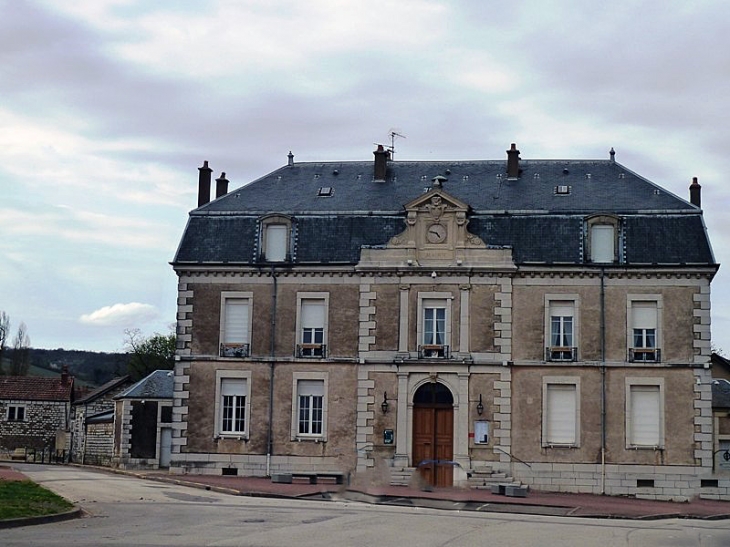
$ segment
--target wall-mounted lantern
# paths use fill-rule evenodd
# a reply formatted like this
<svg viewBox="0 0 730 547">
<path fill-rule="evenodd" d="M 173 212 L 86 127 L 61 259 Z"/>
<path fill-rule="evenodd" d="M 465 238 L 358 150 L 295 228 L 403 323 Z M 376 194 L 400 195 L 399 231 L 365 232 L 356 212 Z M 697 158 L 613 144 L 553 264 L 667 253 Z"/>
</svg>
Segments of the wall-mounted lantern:
<svg viewBox="0 0 730 547">
<path fill-rule="evenodd" d="M 387 413 L 389 408 L 389 404 L 387 398 L 387 392 L 384 392 L 382 404 L 381 402 L 381 408 L 383 413 Z"/>
<path fill-rule="evenodd" d="M 478 415 L 480 416 L 483 414 L 484 408 L 482 401 L 482 394 L 479 395 L 479 400 L 477 405 L 476 408 Z"/>
</svg>

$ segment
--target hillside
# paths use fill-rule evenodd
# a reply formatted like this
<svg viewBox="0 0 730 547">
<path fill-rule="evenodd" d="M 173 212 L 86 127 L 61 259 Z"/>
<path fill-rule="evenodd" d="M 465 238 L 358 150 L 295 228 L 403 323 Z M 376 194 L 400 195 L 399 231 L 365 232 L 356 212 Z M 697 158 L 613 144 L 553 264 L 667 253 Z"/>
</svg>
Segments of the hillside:
<svg viewBox="0 0 730 547">
<path fill-rule="evenodd" d="M 30 348 L 30 354 L 31 366 L 29 372 L 29 376 L 52 376 L 60 373 L 64 365 L 68 366 L 69 371 L 81 385 L 91 387 L 99 386 L 113 378 L 127 373 L 127 367 L 129 360 L 129 355 L 125 353 L 108 353 L 84 351 L 80 350 L 48 349 L 36 349 Z M 6 348 L 6 355 L 3 363 L 2 370 L 7 373 L 12 356 L 13 348 Z"/>
</svg>

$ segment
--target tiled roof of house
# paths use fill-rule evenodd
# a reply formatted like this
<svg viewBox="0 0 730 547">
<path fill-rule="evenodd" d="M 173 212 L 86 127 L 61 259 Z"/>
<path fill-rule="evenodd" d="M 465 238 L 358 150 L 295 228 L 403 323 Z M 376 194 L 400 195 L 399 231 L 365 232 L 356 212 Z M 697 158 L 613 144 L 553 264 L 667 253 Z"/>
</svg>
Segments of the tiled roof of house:
<svg viewBox="0 0 730 547">
<path fill-rule="evenodd" d="M 101 397 L 114 390 L 122 387 L 126 383 L 130 380 L 129 374 L 124 376 L 115 378 L 107 382 L 101 386 L 80 398 L 76 400 L 74 404 L 83 404 L 92 402 Z"/>
<path fill-rule="evenodd" d="M 7 400 L 46 401 L 61 401 L 68 402 L 72 401 L 73 385 L 73 377 L 69 376 L 65 377 L 66 381 L 61 377 L 54 378 L 42 377 L 14 376 L 0 376 L 0 399 Z"/>
<path fill-rule="evenodd" d="M 141 399 L 145 398 L 154 399 L 172 399 L 173 395 L 174 377 L 174 372 L 171 370 L 156 370 L 149 375 L 115 397 L 115 399 Z"/>
<path fill-rule="evenodd" d="M 277 213 L 292 217 L 294 240 L 292 248 L 294 263 L 357 264 L 362 246 L 381 246 L 405 229 L 405 205 L 431 189 L 433 177 L 444 176 L 442 190 L 470 206 L 468 230 L 488 245 L 512 247 L 515 263 L 558 263 L 579 264 L 584 262 L 585 217 L 605 212 L 622 217 L 622 264 L 652 265 L 715 264 L 700 208 L 680 198 L 612 160 L 522 160 L 519 178 L 507 178 L 505 161 L 479 161 L 388 161 L 385 181 L 373 181 L 373 162 L 291 163 L 192 211 L 173 263 L 178 264 L 257 264 L 259 222 L 263 215 Z M 330 189 L 327 196 L 321 196 L 320 188 Z"/>
</svg>

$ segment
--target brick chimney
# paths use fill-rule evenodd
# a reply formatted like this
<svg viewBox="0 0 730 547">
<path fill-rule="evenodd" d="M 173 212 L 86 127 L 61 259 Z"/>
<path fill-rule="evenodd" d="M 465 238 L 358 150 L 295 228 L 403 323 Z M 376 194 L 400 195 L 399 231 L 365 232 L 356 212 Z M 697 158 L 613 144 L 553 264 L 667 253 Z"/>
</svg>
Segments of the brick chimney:
<svg viewBox="0 0 730 547">
<path fill-rule="evenodd" d="M 701 187 L 698 182 L 698 178 L 693 176 L 692 183 L 689 188 L 690 194 L 690 203 L 701 209 Z"/>
<path fill-rule="evenodd" d="M 507 175 L 508 179 L 515 179 L 519 178 L 521 171 L 519 165 L 520 158 L 519 157 L 520 152 L 517 149 L 515 143 L 511 143 L 511 148 L 507 152 L 508 159 L 507 160 Z"/>
<path fill-rule="evenodd" d="M 374 165 L 374 180 L 380 182 L 384 182 L 386 179 L 386 174 L 387 162 L 389 159 L 389 152 L 385 150 L 382 145 L 378 145 L 377 150 L 373 152 L 375 158 Z"/>
<path fill-rule="evenodd" d="M 69 381 L 69 372 L 68 365 L 63 365 L 62 369 L 61 378 L 61 382 L 63 386 L 68 385 Z"/>
<path fill-rule="evenodd" d="M 222 172 L 220 178 L 216 179 L 216 199 L 222 197 L 228 193 L 228 186 L 229 182 L 225 175 L 225 172 Z"/>
<path fill-rule="evenodd" d="M 210 202 L 211 178 L 212 169 L 208 168 L 208 161 L 206 160 L 201 168 L 199 167 L 199 181 L 198 204 L 198 208 Z"/>
</svg>

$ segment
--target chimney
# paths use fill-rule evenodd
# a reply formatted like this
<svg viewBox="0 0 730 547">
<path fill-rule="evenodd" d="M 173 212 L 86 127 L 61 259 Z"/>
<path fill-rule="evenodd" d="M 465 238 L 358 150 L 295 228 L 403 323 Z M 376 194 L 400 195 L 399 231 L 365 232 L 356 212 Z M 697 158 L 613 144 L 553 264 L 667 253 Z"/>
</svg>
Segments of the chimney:
<svg viewBox="0 0 730 547">
<path fill-rule="evenodd" d="M 699 185 L 697 177 L 693 177 L 692 182 L 689 188 L 690 194 L 690 203 L 701 209 L 701 186 Z"/>
<path fill-rule="evenodd" d="M 198 208 L 210 202 L 211 178 L 212 169 L 208 168 L 208 161 L 206 160 L 201 168 L 199 168 L 199 181 L 198 204 Z"/>
<path fill-rule="evenodd" d="M 292 166 L 294 163 L 294 155 L 290 150 L 288 156 L 288 166 Z"/>
<path fill-rule="evenodd" d="M 516 144 L 512 143 L 510 148 L 507 152 L 508 159 L 507 160 L 507 175 L 508 179 L 515 179 L 519 178 L 520 173 L 519 162 L 520 160 L 519 155 L 520 151 L 516 149 Z"/>
<path fill-rule="evenodd" d="M 228 186 L 229 182 L 225 176 L 225 172 L 222 172 L 220 178 L 216 179 L 216 199 L 222 197 L 228 193 Z"/>
<path fill-rule="evenodd" d="M 64 386 L 68 384 L 69 382 L 69 372 L 68 365 L 63 365 L 62 369 L 61 378 L 61 382 Z"/>
<path fill-rule="evenodd" d="M 385 150 L 382 145 L 378 145 L 377 150 L 373 152 L 375 157 L 374 168 L 374 181 L 384 182 L 386 179 L 386 172 L 387 162 L 389 158 L 389 152 Z"/>
</svg>

